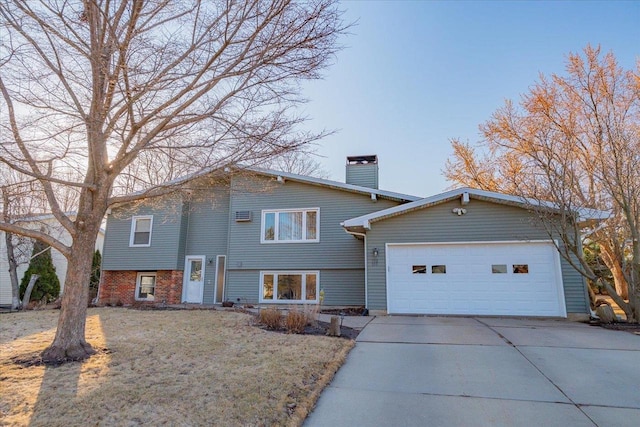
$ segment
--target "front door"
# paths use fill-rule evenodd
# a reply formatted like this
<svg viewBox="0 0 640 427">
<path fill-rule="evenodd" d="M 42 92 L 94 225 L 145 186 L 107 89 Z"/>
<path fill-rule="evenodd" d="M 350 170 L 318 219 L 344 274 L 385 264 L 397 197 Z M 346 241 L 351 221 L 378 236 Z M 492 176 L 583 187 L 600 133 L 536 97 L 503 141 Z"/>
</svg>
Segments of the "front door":
<svg viewBox="0 0 640 427">
<path fill-rule="evenodd" d="M 185 278 L 184 301 L 188 303 L 202 303 L 203 299 L 205 258 L 204 256 L 187 256 L 185 264 Z"/>
</svg>

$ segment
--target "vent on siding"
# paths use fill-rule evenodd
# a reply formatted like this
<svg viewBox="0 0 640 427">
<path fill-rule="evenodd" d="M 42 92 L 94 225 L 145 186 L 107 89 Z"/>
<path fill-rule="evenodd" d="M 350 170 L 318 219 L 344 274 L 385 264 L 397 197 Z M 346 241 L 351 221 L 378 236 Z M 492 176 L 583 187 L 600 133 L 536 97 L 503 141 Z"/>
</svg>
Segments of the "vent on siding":
<svg viewBox="0 0 640 427">
<path fill-rule="evenodd" d="M 235 214 L 235 221 L 238 222 L 247 222 L 251 221 L 251 211 L 236 211 Z"/>
</svg>

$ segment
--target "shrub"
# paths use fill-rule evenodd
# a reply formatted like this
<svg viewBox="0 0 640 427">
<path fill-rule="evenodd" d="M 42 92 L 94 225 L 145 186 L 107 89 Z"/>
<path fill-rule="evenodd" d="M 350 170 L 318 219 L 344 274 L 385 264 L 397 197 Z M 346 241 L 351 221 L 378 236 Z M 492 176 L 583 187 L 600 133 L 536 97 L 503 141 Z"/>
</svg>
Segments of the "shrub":
<svg viewBox="0 0 640 427">
<path fill-rule="evenodd" d="M 304 307 L 304 311 L 306 318 L 307 325 L 310 326 L 316 327 L 318 323 L 318 318 L 320 310 L 320 305 L 318 304 L 316 305 L 305 305 Z"/>
<path fill-rule="evenodd" d="M 264 325 L 269 329 L 278 329 L 282 322 L 282 314 L 278 309 L 274 308 L 268 308 L 260 311 L 260 322 Z"/>
<path fill-rule="evenodd" d="M 287 332 L 291 333 L 300 334 L 304 332 L 305 327 L 307 324 L 307 315 L 303 312 L 294 309 L 289 311 L 285 319 L 285 325 Z"/>
<path fill-rule="evenodd" d="M 44 298 L 47 302 L 55 300 L 60 295 L 60 284 L 52 260 L 49 246 L 35 239 L 33 245 L 32 257 L 29 266 L 22 279 L 20 287 L 20 297 L 24 298 L 25 291 L 32 275 L 36 273 L 39 277 L 32 291 L 30 298 L 33 301 L 40 301 Z"/>
</svg>

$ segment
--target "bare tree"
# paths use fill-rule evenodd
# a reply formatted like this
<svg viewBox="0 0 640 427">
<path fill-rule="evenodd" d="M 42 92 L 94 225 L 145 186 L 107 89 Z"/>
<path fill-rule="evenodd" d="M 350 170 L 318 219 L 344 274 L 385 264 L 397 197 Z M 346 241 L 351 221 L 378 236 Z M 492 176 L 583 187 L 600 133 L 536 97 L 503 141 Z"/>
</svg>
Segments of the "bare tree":
<svg viewBox="0 0 640 427">
<path fill-rule="evenodd" d="M 37 182 L 20 175 L 0 164 L 0 221 L 16 225 L 29 223 L 30 227 L 37 226 L 33 220 L 34 214 L 42 211 L 44 204 L 44 200 L 37 196 L 38 192 L 33 190 L 37 187 Z M 4 239 L 9 278 L 12 294 L 12 309 L 17 309 L 21 304 L 19 290 L 18 266 L 28 262 L 31 249 L 30 239 L 10 232 L 4 232 Z"/>
<path fill-rule="evenodd" d="M 11 308 L 16 309 L 20 307 L 19 282 L 17 270 L 19 263 L 17 253 L 19 244 L 17 243 L 13 233 L 5 232 L 4 234 L 6 254 L 8 265 L 8 271 L 12 294 L 12 299 Z M 11 217 L 9 212 L 10 200 L 9 188 L 5 185 L 0 188 L 3 202 L 1 216 L 0 220 L 7 223 L 11 223 Z"/>
<path fill-rule="evenodd" d="M 300 175 L 310 176 L 318 178 L 329 179 L 329 174 L 322 166 L 319 161 L 315 158 L 316 154 L 312 151 L 305 151 L 297 150 L 295 151 L 291 151 L 270 159 L 260 166 L 279 171 L 287 172 Z"/>
<path fill-rule="evenodd" d="M 171 164 L 167 177 L 189 170 L 193 177 L 240 162 L 251 164 L 300 147 L 322 136 L 299 130 L 303 119 L 296 115 L 295 107 L 300 101 L 300 80 L 317 78 L 339 48 L 337 40 L 344 28 L 335 0 L 222 1 L 62 0 L 0 1 L 0 91 L 7 114 L 0 119 L 1 134 L 0 162 L 36 181 L 54 217 L 73 237 L 70 247 L 44 233 L 2 221 L 0 229 L 42 240 L 64 254 L 69 261 L 57 331 L 53 343 L 42 353 L 45 363 L 84 358 L 95 352 L 85 340 L 86 305 L 94 243 L 107 208 L 114 203 L 129 202 L 177 191 L 188 179 L 158 185 L 160 179 L 148 175 L 124 184 L 121 178 L 155 170 L 145 165 L 152 161 L 156 170 Z M 73 189 L 77 194 L 76 218 L 72 219 L 63 211 L 58 195 L 61 189 Z M 121 190 L 135 183 L 142 191 L 124 194 Z M 81 179 L 69 179 L 76 172 Z"/>
<path fill-rule="evenodd" d="M 518 107 L 509 101 L 481 127 L 485 140 L 478 153 L 471 145 L 453 141 L 454 155 L 447 165 L 444 175 L 454 183 L 513 193 L 525 197 L 553 202 L 564 221 L 555 221 L 559 215 L 549 215 L 549 211 L 538 212 L 542 223 L 548 230 L 562 237 L 565 256 L 585 277 L 601 284 L 624 311 L 629 321 L 640 321 L 640 71 L 623 70 L 617 63 L 612 52 L 601 56 L 600 49 L 588 46 L 582 55 L 573 53 L 568 56 L 566 76 L 541 76 L 539 82 L 522 98 Z M 597 275 L 586 261 L 580 242 L 581 238 L 598 245 L 605 263 L 612 273 L 614 283 L 609 283 Z M 576 218 L 585 207 L 612 212 L 608 221 L 588 224 Z"/>
</svg>

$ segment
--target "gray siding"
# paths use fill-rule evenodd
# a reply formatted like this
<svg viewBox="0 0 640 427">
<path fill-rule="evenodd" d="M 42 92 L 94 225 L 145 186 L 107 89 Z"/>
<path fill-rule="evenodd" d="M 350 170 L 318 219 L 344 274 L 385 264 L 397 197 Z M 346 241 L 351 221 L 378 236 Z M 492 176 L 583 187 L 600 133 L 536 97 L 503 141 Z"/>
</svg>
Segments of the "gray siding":
<svg viewBox="0 0 640 427">
<path fill-rule="evenodd" d="M 357 306 L 364 305 L 364 269 L 351 269 L 337 270 L 325 269 L 319 271 L 320 280 L 319 281 L 320 289 L 324 290 L 325 294 L 323 305 L 327 306 L 338 305 L 352 305 Z M 229 283 L 233 283 L 233 286 L 228 288 L 227 299 L 234 302 L 240 301 L 255 304 L 259 302 L 260 282 L 260 270 L 237 270 L 229 270 L 227 278 Z"/>
<path fill-rule="evenodd" d="M 184 259 L 179 259 L 180 245 L 180 232 L 182 228 L 183 217 L 182 212 L 182 200 L 174 198 L 169 198 L 163 201 L 158 200 L 149 205 L 136 206 L 135 210 L 125 207 L 113 208 L 111 213 L 107 218 L 107 231 L 105 237 L 103 261 L 102 266 L 104 270 L 174 270 L 183 268 Z M 153 215 L 153 223 L 150 247 L 129 247 L 131 227 L 131 218 L 136 215 Z"/>
<path fill-rule="evenodd" d="M 216 270 L 216 260 L 218 255 L 227 255 L 229 217 L 229 187 L 218 187 L 213 189 L 196 193 L 193 198 L 188 210 L 189 212 L 187 224 L 185 228 L 185 252 L 182 258 L 184 264 L 185 256 L 202 255 L 206 257 L 204 294 L 203 301 L 206 305 L 214 302 Z"/>
<path fill-rule="evenodd" d="M 378 163 L 371 163 L 367 164 L 346 164 L 346 183 L 349 184 L 358 185 L 371 188 L 378 189 Z"/>
<path fill-rule="evenodd" d="M 397 202 L 385 200 L 372 201 L 368 195 L 356 194 L 318 186 L 288 181 L 282 184 L 263 178 L 254 178 L 249 181 L 245 179 L 237 179 L 232 186 L 230 213 L 232 217 L 236 211 L 252 211 L 252 222 L 229 222 L 230 229 L 227 287 L 227 298 L 232 300 L 239 297 L 257 301 L 259 289 L 259 270 L 320 270 L 321 286 L 325 284 L 325 272 L 327 276 L 325 293 L 331 292 L 330 299 L 337 304 L 362 304 L 364 296 L 364 265 L 363 242 L 346 233 L 340 224 L 344 220 L 397 205 Z M 260 243 L 261 233 L 261 214 L 263 209 L 282 209 L 287 208 L 320 208 L 320 241 L 316 243 Z M 342 271 L 343 279 L 339 278 Z"/>
<path fill-rule="evenodd" d="M 385 243 L 421 242 L 507 241 L 512 240 L 549 240 L 547 233 L 535 225 L 535 220 L 524 209 L 472 199 L 469 205 L 465 206 L 467 213 L 462 216 L 452 215 L 452 209 L 460 206 L 460 202 L 456 200 L 373 223 L 367 234 L 368 253 L 378 247 L 379 255 L 377 260 L 372 257 L 368 257 L 368 308 L 376 310 L 386 310 L 386 286 Z M 585 298 L 584 279 L 561 257 L 562 272 L 567 312 L 588 313 L 588 302 Z"/>
</svg>

